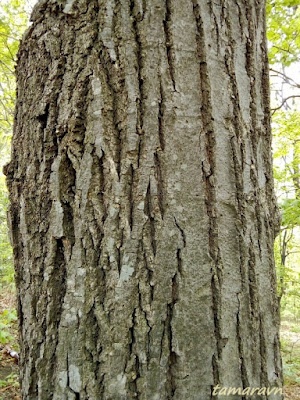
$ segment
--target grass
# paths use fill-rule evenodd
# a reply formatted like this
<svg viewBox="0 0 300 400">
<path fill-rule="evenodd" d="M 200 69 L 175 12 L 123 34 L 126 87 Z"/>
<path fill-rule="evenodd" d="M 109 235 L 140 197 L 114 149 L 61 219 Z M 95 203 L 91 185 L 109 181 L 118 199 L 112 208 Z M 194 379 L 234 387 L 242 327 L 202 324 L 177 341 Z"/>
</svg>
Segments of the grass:
<svg viewBox="0 0 300 400">
<path fill-rule="evenodd" d="M 17 318 L 15 308 L 15 291 L 12 285 L 1 285 L 0 306 L 0 400 L 21 400 L 19 393 L 18 370 L 16 359 L 10 356 L 11 351 L 19 352 L 18 339 L 18 335 Z"/>
<path fill-rule="evenodd" d="M 289 319 L 288 321 L 287 319 L 282 321 L 281 326 L 281 347 L 283 367 L 284 374 L 285 396 L 285 400 L 296 400 L 300 399 L 300 326 L 297 320 Z"/>
</svg>

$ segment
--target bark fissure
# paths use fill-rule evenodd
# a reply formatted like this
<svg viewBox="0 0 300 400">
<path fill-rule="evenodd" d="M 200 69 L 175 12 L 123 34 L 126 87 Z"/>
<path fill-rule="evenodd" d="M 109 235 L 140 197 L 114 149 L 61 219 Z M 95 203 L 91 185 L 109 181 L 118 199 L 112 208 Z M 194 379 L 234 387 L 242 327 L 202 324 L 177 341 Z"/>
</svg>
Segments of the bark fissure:
<svg viewBox="0 0 300 400">
<path fill-rule="evenodd" d="M 218 279 L 216 275 L 213 274 L 212 277 L 211 281 L 212 301 L 212 306 L 214 321 L 214 332 L 216 340 L 217 350 L 218 359 L 220 359 L 222 355 L 222 340 L 220 322 L 220 307 L 221 303 L 220 292 L 220 284 Z M 214 354 L 214 369 L 215 373 L 214 375 L 218 376 L 217 365 L 217 360 Z"/>
<path fill-rule="evenodd" d="M 162 85 L 161 78 L 160 76 L 159 89 L 160 97 L 158 103 L 159 107 L 158 114 L 158 126 L 159 141 L 161 150 L 165 150 L 165 141 L 164 116 L 165 106 L 164 101 L 165 103 L 163 87 Z"/>
<path fill-rule="evenodd" d="M 157 248 L 156 241 L 156 235 L 155 220 L 153 214 L 151 200 L 151 192 L 150 179 L 149 181 L 145 198 L 145 205 L 144 207 L 145 213 L 148 217 L 150 228 L 150 238 L 153 254 L 155 258 L 156 252 L 156 246 Z"/>
<path fill-rule="evenodd" d="M 261 387 L 266 386 L 268 381 L 267 367 L 266 360 L 266 345 L 265 340 L 264 331 L 262 327 L 263 326 L 261 313 L 259 316 L 259 330 L 260 346 L 261 362 L 260 381 Z M 268 400 L 268 395 L 267 398 Z"/>
<path fill-rule="evenodd" d="M 210 398 L 211 400 L 215 398 L 217 397 L 212 393 L 214 393 L 214 389 L 220 382 L 219 370 L 218 365 L 215 354 L 213 354 L 212 359 L 212 366 L 213 376 L 214 386 L 211 386 L 211 391 Z"/>
<path fill-rule="evenodd" d="M 174 217 L 174 221 L 176 226 L 180 232 L 180 234 L 182 238 L 183 243 L 183 247 L 186 247 L 186 235 L 184 231 L 180 226 L 177 221 L 175 215 Z"/>
<path fill-rule="evenodd" d="M 143 50 L 139 27 L 139 22 L 135 10 L 135 0 L 130 0 L 130 14 L 132 18 L 132 25 L 135 39 L 136 53 L 137 72 L 137 76 L 139 92 L 139 96 L 136 100 L 137 104 L 138 113 L 137 126 L 136 128 L 138 136 L 143 134 L 143 127 L 144 103 L 143 105 L 144 97 L 144 92 L 143 87 L 144 79 L 142 74 L 143 68 Z"/>
<path fill-rule="evenodd" d="M 101 64 L 104 67 L 106 83 L 109 91 L 109 96 L 111 99 L 111 108 L 107 108 L 111 115 L 113 129 L 115 133 L 114 138 L 115 145 L 114 152 L 117 174 L 120 179 L 121 167 L 122 141 L 122 129 L 120 126 L 122 119 L 120 113 L 120 104 L 121 94 L 124 89 L 124 80 L 115 73 L 111 71 L 115 71 L 114 65 L 115 66 L 114 62 L 112 62 L 109 54 L 103 43 L 100 44 L 102 48 L 99 53 L 99 57 Z"/>
<path fill-rule="evenodd" d="M 161 160 L 162 158 L 157 151 L 154 155 L 155 177 L 156 175 L 157 189 L 158 203 L 161 216 L 162 220 L 164 218 L 165 208 L 165 185 L 163 177 L 162 166 Z"/>
<path fill-rule="evenodd" d="M 241 379 L 244 390 L 247 387 L 249 387 L 248 383 L 247 370 L 245 363 L 244 355 L 243 350 L 243 344 L 241 339 L 240 330 L 241 329 L 240 324 L 240 303 L 239 294 L 237 294 L 238 308 L 238 310 L 236 316 L 237 320 L 236 321 L 236 337 L 238 342 L 238 346 L 239 358 L 241 364 L 240 369 L 241 367 Z M 246 400 L 246 396 L 242 396 L 241 398 L 242 400 Z"/>
<path fill-rule="evenodd" d="M 168 64 L 169 68 L 169 72 L 172 84 L 173 89 L 176 93 L 175 76 L 175 58 L 174 47 L 171 24 L 171 19 L 172 11 L 171 13 L 172 0 L 165 0 L 165 17 L 163 21 L 164 30 L 165 36 L 165 43 L 167 55 Z"/>
<path fill-rule="evenodd" d="M 153 275 L 153 271 L 150 267 L 147 260 L 147 256 L 146 251 L 142 242 L 141 246 L 143 254 L 143 259 L 144 265 L 146 269 L 147 273 L 147 282 L 150 288 L 150 305 L 151 305 L 154 299 L 154 288 Z M 148 325 L 148 322 L 147 323 Z"/>
<path fill-rule="evenodd" d="M 251 100 L 250 107 L 251 123 L 250 136 L 253 148 L 253 155 L 252 155 L 255 165 L 257 161 L 257 135 L 254 133 L 257 132 L 257 110 L 256 101 L 257 97 L 255 81 L 256 77 L 255 54 L 255 47 L 254 49 L 255 37 L 253 15 L 251 15 L 251 9 L 247 3 L 246 8 L 246 19 L 248 22 L 248 35 L 246 43 L 246 65 L 245 65 L 248 76 L 250 83 L 250 96 Z"/>
<path fill-rule="evenodd" d="M 239 106 L 240 102 L 238 88 L 235 71 L 234 70 L 234 63 L 230 54 L 235 55 L 235 49 L 232 45 L 229 52 L 228 48 L 225 55 L 225 64 L 230 84 L 233 112 L 233 114 L 230 123 L 233 127 L 233 131 L 235 136 L 231 138 L 231 143 L 233 159 L 233 166 L 235 175 L 236 193 L 238 212 L 239 216 L 240 216 L 243 233 L 245 233 L 245 200 L 243 194 L 244 185 L 243 176 L 243 172 L 246 161 L 244 152 L 245 146 L 243 135 L 244 127 L 243 127 L 241 111 Z M 227 24 L 230 43 L 232 43 L 231 25 L 229 19 L 227 17 Z"/>
<path fill-rule="evenodd" d="M 168 370 L 167 372 L 169 388 L 169 394 L 168 398 L 174 398 L 175 393 L 176 389 L 176 378 L 174 374 L 175 367 L 177 362 L 177 356 L 173 348 L 173 337 L 172 328 L 173 308 L 176 301 L 176 295 L 174 285 L 175 287 L 175 276 L 172 280 L 172 303 L 168 305 L 167 312 L 167 318 L 165 323 L 166 325 L 166 331 L 168 339 L 169 347 L 169 351 Z"/>
</svg>

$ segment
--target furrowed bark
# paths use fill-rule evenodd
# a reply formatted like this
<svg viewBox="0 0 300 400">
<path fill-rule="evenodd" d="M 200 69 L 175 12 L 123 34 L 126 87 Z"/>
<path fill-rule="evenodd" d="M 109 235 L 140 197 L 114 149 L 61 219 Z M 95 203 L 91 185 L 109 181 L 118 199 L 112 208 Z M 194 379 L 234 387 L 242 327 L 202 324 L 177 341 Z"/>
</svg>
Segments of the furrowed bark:
<svg viewBox="0 0 300 400">
<path fill-rule="evenodd" d="M 11 161 L 6 170 L 11 202 L 10 215 L 18 294 L 21 354 L 20 362 L 22 397 L 29 400 L 168 399 L 187 400 L 212 399 L 214 385 L 230 387 L 280 387 L 282 383 L 275 270 L 273 256 L 273 242 L 278 229 L 278 215 L 273 188 L 267 55 L 263 1 L 183 1 L 104 0 L 42 1 L 35 8 L 32 16 L 33 24 L 24 36 L 19 53 L 17 71 L 18 91 Z M 281 395 L 250 398 L 281 399 Z"/>
</svg>

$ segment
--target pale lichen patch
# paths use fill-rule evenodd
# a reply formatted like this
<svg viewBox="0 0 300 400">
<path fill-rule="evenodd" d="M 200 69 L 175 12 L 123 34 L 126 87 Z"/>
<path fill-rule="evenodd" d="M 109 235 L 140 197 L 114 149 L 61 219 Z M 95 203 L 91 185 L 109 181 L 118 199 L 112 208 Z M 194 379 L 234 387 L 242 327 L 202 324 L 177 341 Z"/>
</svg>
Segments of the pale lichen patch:
<svg viewBox="0 0 300 400">
<path fill-rule="evenodd" d="M 82 384 L 81 383 L 81 377 L 79 369 L 77 366 L 71 364 L 70 366 L 69 364 L 69 385 L 71 389 L 75 392 L 79 393 L 81 389 Z"/>
<path fill-rule="evenodd" d="M 64 214 L 62 206 L 60 202 L 58 201 L 54 201 L 52 205 L 51 214 L 51 222 L 52 222 L 51 226 L 52 232 L 52 236 L 56 238 L 57 239 L 63 237 L 64 234 L 63 229 L 63 218 Z"/>
<path fill-rule="evenodd" d="M 126 264 L 122 266 L 119 282 L 119 284 L 122 284 L 124 282 L 128 281 L 128 280 L 132 275 L 134 271 L 134 268 L 128 264 Z"/>
<path fill-rule="evenodd" d="M 76 0 L 67 0 L 66 4 L 63 10 L 64 13 L 67 14 L 71 14 L 71 12 L 73 5 L 75 1 Z"/>
<path fill-rule="evenodd" d="M 59 371 L 58 378 L 58 383 L 61 388 L 64 389 L 67 387 L 68 374 L 67 371 L 61 371 L 60 373 Z"/>
</svg>

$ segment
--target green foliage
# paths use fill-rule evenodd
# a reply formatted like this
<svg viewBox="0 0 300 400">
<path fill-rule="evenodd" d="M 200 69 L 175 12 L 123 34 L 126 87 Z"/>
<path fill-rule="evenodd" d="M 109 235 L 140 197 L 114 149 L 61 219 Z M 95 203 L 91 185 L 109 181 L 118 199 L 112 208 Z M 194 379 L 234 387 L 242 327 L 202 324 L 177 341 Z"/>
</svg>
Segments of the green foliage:
<svg viewBox="0 0 300 400">
<path fill-rule="evenodd" d="M 269 47 L 269 59 L 271 64 L 279 63 L 286 66 L 298 60 L 300 52 L 300 4 L 299 0 L 268 0 L 267 5 L 267 35 L 270 46 Z"/>
<path fill-rule="evenodd" d="M 277 275 L 278 294 L 281 298 L 281 316 L 292 321 L 298 321 L 300 318 L 300 271 L 299 267 L 300 249 L 297 239 L 298 237 L 298 233 L 295 234 L 292 229 L 282 229 L 280 235 L 276 238 L 274 250 Z"/>
<path fill-rule="evenodd" d="M 297 109 L 290 111 L 277 111 L 272 120 L 273 124 L 273 138 L 275 167 L 274 168 L 274 176 L 276 180 L 277 189 L 280 195 L 287 195 L 288 198 L 294 198 L 299 195 L 300 173 L 299 167 L 300 161 L 300 113 Z"/>
<path fill-rule="evenodd" d="M 300 370 L 300 360 L 290 361 L 286 361 L 283 358 L 284 381 L 285 386 L 286 385 L 290 385 L 295 384 L 300 385 L 299 368 Z"/>
<path fill-rule="evenodd" d="M 284 101 L 289 97 L 298 97 L 300 86 L 294 76 L 290 77 L 286 75 L 286 71 L 294 71 L 293 64 L 299 63 L 300 51 L 300 0 L 267 0 L 267 35 L 269 43 L 269 56 L 270 64 L 276 64 L 272 71 L 282 83 L 275 87 L 276 96 L 271 96 L 274 102 L 277 97 L 281 98 L 274 108 L 275 112 L 272 118 L 273 131 L 274 171 L 275 185 L 282 217 L 281 231 L 275 242 L 275 259 L 278 281 L 278 294 L 281 300 L 281 318 L 289 323 L 282 332 L 281 340 L 283 363 L 284 381 L 285 385 L 300 385 L 300 341 L 299 337 L 300 303 L 300 248 L 299 244 L 300 230 L 300 120 L 299 103 L 288 101 Z"/>
<path fill-rule="evenodd" d="M 0 315 L 0 343 L 5 344 L 6 344 L 15 340 L 11 333 L 12 324 L 17 321 L 16 311 L 14 310 L 6 310 L 1 314 Z"/>
<path fill-rule="evenodd" d="M 0 380 L 0 388 L 6 387 L 9 386 L 19 387 L 18 376 L 17 374 L 13 373 L 9 374 L 5 380 Z"/>
<path fill-rule="evenodd" d="M 15 98 L 15 78 L 14 71 L 17 53 L 19 45 L 19 41 L 28 23 L 28 17 L 25 11 L 25 4 L 24 0 L 14 0 L 10 1 L 6 0 L 1 0 L 0 7 L 0 148 L 1 162 L 8 159 L 7 155 L 9 154 L 8 149 L 12 131 L 13 118 Z"/>
<path fill-rule="evenodd" d="M 18 52 L 19 41 L 28 23 L 28 17 L 25 11 L 25 4 L 24 0 L 1 0 L 0 7 L 0 284 L 7 283 L 9 284 L 13 282 L 12 252 L 8 238 L 8 232 L 6 220 L 6 215 L 8 203 L 8 199 L 4 176 L 2 173 L 2 167 L 9 159 L 9 148 L 12 131 L 15 97 L 15 77 L 14 72 L 17 50 Z"/>
<path fill-rule="evenodd" d="M 291 338 L 285 336 L 281 338 L 281 348 L 283 361 L 284 379 L 284 385 L 300 385 L 300 339 L 293 337 Z M 288 328 L 291 332 L 295 326 L 293 325 Z"/>
<path fill-rule="evenodd" d="M 286 199 L 281 203 L 282 215 L 282 225 L 287 227 L 291 226 L 300 225 L 300 199 Z"/>
<path fill-rule="evenodd" d="M 300 114 L 298 110 L 285 111 L 281 110 L 276 112 L 273 117 L 274 168 L 274 175 L 279 204 L 282 216 L 281 233 L 275 242 L 275 257 L 278 281 L 278 292 L 281 297 L 281 311 L 282 315 L 296 318 L 300 318 L 300 298 L 296 292 L 300 292 L 300 249 L 298 244 L 300 231 L 300 171 L 299 167 L 300 161 Z"/>
<path fill-rule="evenodd" d="M 8 230 L 6 220 L 6 212 L 8 204 L 8 197 L 5 185 L 4 176 L 0 176 L 0 283 L 13 283 L 13 273 L 12 254 L 12 250 L 9 242 L 8 235 Z"/>
<path fill-rule="evenodd" d="M 28 18 L 25 12 L 25 8 L 24 1 L 14 0 L 12 1 L 2 0 L 0 6 L 0 91 L 0 150 L 1 160 L 7 160 L 9 143 L 12 131 L 13 114 L 14 110 L 15 94 L 15 83 L 14 70 L 19 41 L 28 22 Z"/>
<path fill-rule="evenodd" d="M 19 377 L 16 373 L 12 372 L 3 380 L 2 378 L 0 381 L 0 400 L 17 399 L 21 399 L 18 395 L 19 389 Z"/>
<path fill-rule="evenodd" d="M 299 245 L 300 225 L 300 171 L 299 167 L 300 161 L 300 112 L 296 110 L 285 111 L 281 110 L 275 113 L 273 117 L 273 135 L 274 157 L 274 176 L 279 205 L 282 215 L 281 232 L 275 243 L 275 258 L 278 281 L 278 292 L 281 299 L 281 314 L 288 319 L 300 319 L 300 249 Z"/>
</svg>

